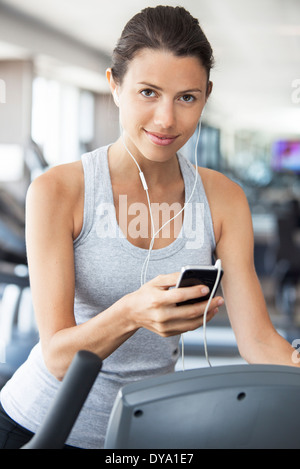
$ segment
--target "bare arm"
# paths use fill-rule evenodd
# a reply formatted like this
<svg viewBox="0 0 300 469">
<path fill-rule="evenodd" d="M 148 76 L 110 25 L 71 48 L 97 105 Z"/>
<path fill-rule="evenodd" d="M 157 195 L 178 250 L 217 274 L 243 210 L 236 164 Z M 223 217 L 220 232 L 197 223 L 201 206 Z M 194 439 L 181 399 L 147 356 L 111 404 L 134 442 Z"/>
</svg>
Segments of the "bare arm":
<svg viewBox="0 0 300 469">
<path fill-rule="evenodd" d="M 61 167 L 51 170 L 33 183 L 28 191 L 26 207 L 26 238 L 28 261 L 33 302 L 38 324 L 45 363 L 51 372 L 60 379 L 64 374 L 74 355 L 80 349 L 90 350 L 104 358 L 115 348 L 119 346 L 132 332 L 124 322 L 121 301 L 102 314 L 84 324 L 77 326 L 74 317 L 74 302 L 75 280 L 73 248 L 74 226 L 74 205 L 79 201 L 72 185 L 66 184 L 70 177 L 78 178 L 75 170 L 72 175 L 71 167 L 65 168 Z M 108 345 L 107 340 L 108 334 L 110 339 Z"/>
<path fill-rule="evenodd" d="M 26 242 L 32 295 L 41 341 L 44 359 L 47 367 L 58 379 L 62 379 L 75 353 L 81 349 L 90 350 L 104 359 L 123 343 L 140 327 L 144 327 L 162 336 L 168 336 L 181 333 L 201 326 L 205 304 L 176 307 L 176 302 L 201 295 L 200 287 L 195 287 L 180 289 L 168 289 L 176 284 L 178 273 L 159 276 L 133 293 L 126 295 L 110 307 L 83 324 L 76 325 L 74 314 L 75 277 L 74 264 L 73 241 L 80 229 L 77 215 L 79 206 L 82 210 L 82 174 L 79 166 L 65 165 L 50 170 L 32 183 L 28 192 L 26 207 Z M 208 320 L 212 318 L 217 307 L 218 297 L 211 304 Z"/>
<path fill-rule="evenodd" d="M 221 259 L 224 270 L 224 275 L 222 285 L 229 318 L 236 337 L 240 353 L 249 363 L 263 363 L 293 365 L 292 356 L 294 349 L 290 344 L 279 335 L 273 326 L 269 316 L 260 284 L 255 271 L 253 254 L 254 244 L 251 213 L 243 190 L 237 185 L 222 175 L 214 174 L 214 178 L 210 182 L 209 193 L 214 188 L 214 200 L 212 207 L 216 220 L 221 220 L 216 228 L 217 234 L 217 244 L 216 255 Z"/>
</svg>

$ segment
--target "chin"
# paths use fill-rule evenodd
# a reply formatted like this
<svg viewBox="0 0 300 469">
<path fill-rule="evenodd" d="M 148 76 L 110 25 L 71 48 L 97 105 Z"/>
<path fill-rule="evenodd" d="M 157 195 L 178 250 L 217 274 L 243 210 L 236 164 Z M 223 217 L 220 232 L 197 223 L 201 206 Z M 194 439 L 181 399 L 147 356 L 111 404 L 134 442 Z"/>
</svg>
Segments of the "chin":
<svg viewBox="0 0 300 469">
<path fill-rule="evenodd" d="M 152 144 L 144 145 L 140 147 L 142 155 L 147 159 L 154 162 L 164 162 L 168 161 L 176 156 L 177 152 L 181 149 L 184 143 L 181 145 L 176 142 L 178 144 L 173 143 L 173 144 L 167 146 L 163 146 Z"/>
</svg>

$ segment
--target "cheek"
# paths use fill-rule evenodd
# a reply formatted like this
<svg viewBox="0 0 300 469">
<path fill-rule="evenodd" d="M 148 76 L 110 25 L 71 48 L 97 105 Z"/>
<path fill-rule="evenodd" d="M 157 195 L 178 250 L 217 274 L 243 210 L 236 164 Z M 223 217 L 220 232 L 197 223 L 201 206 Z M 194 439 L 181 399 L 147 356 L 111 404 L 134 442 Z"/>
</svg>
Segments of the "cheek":
<svg viewBox="0 0 300 469">
<path fill-rule="evenodd" d="M 197 128 L 201 115 L 201 114 L 196 113 L 198 114 L 192 116 L 188 116 L 186 115 L 184 120 L 181 121 L 181 127 L 184 137 L 188 140 L 194 133 Z"/>
<path fill-rule="evenodd" d="M 131 103 L 124 102 L 120 107 L 119 114 L 120 122 L 123 128 L 133 129 L 137 129 L 144 125 L 147 121 L 149 112 L 148 114 L 146 111 L 141 112 L 141 108 Z"/>
<path fill-rule="evenodd" d="M 197 109 L 195 108 L 193 113 L 190 113 L 185 115 L 185 119 L 182 121 L 189 134 L 190 132 L 190 136 L 189 138 L 193 135 L 199 123 L 204 109 L 205 103 L 200 103 L 197 107 Z"/>
</svg>

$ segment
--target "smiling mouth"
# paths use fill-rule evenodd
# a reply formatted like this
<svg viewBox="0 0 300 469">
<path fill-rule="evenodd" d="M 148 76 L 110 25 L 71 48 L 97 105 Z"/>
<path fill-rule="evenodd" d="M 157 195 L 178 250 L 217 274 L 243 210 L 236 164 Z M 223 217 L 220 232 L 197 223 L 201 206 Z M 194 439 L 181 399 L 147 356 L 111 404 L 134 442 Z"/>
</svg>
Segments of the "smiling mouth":
<svg viewBox="0 0 300 469">
<path fill-rule="evenodd" d="M 144 130 L 149 139 L 154 143 L 158 145 L 161 145 L 165 146 L 170 144 L 174 142 L 178 136 L 179 135 L 170 135 L 158 133 L 155 132 L 155 133 L 150 132 L 145 129 Z"/>
</svg>

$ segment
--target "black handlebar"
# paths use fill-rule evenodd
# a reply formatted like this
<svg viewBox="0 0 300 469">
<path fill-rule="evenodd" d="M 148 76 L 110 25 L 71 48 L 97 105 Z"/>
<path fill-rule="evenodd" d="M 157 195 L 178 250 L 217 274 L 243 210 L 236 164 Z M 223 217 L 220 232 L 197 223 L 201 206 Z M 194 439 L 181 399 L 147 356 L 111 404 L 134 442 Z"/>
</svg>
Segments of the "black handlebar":
<svg viewBox="0 0 300 469">
<path fill-rule="evenodd" d="M 61 384 L 61 386 L 47 415 L 42 425 L 30 441 L 21 449 L 62 449 L 67 438 L 71 431 L 74 424 L 85 401 L 102 366 L 102 360 L 96 355 L 87 351 L 79 351 L 75 356 Z"/>
</svg>

